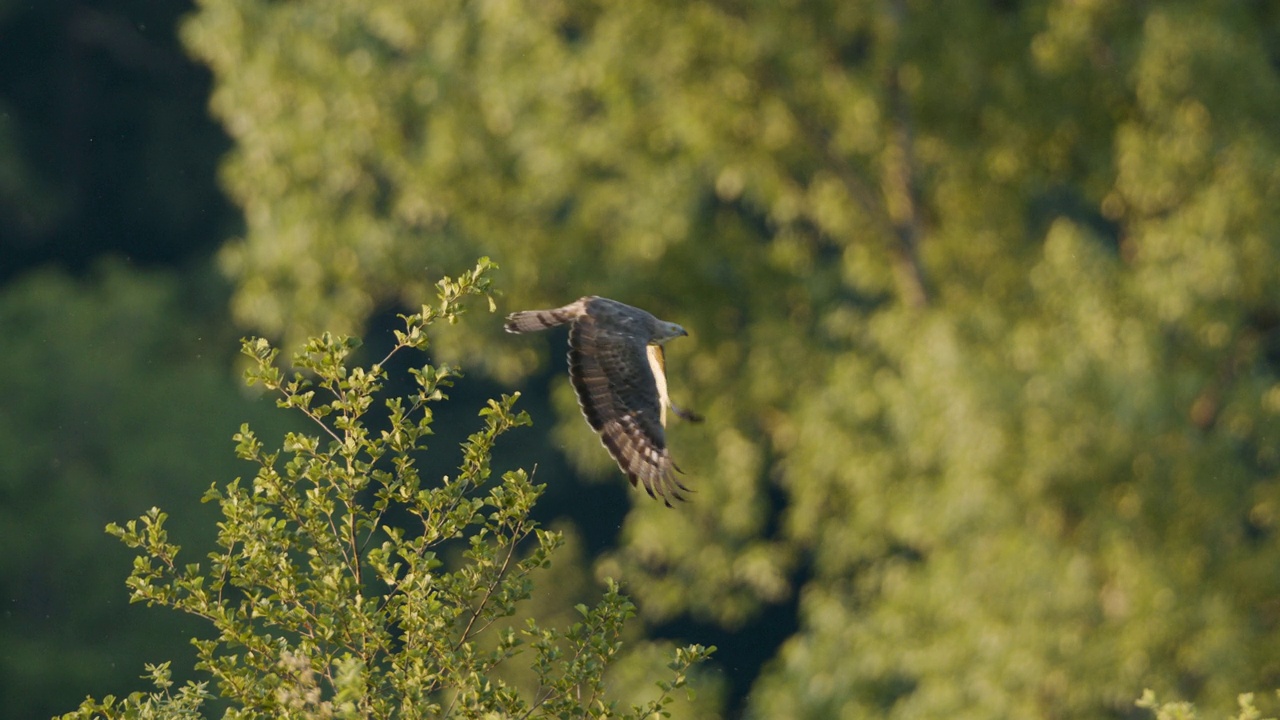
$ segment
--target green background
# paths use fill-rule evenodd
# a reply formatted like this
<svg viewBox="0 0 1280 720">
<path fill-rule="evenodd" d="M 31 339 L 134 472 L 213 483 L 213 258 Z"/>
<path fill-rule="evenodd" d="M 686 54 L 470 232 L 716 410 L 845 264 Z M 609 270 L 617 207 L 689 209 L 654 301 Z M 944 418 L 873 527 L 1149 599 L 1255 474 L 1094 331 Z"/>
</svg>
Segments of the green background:
<svg viewBox="0 0 1280 720">
<path fill-rule="evenodd" d="M 235 354 L 240 335 L 263 332 L 291 344 L 319 329 L 362 333 L 377 348 L 401 310 L 431 299 L 431 283 L 487 254 L 499 264 L 500 315 L 473 314 L 437 338 L 438 359 L 462 363 L 469 379 L 454 392 L 456 438 L 438 428 L 439 472 L 446 472 L 482 398 L 519 388 L 536 424 L 502 445 L 494 465 L 533 467 L 551 487 L 539 511 L 578 538 L 544 607 L 570 606 L 593 577 L 619 577 L 642 611 L 635 637 L 719 645 L 697 712 L 708 717 L 1081 718 L 1145 716 L 1132 705 L 1144 688 L 1228 710 L 1236 692 L 1280 686 L 1280 174 L 1280 6 L 1267 2 L 1004 1 L 622 2 L 363 0 L 0 3 L 0 548 L 0 716 L 39 717 L 72 709 L 83 696 L 139 690 L 143 662 L 191 658 L 183 619 L 126 604 L 129 555 L 101 530 L 158 504 L 195 560 L 213 531 L 203 489 L 248 471 L 234 460 L 230 436 L 244 420 L 277 437 L 289 419 L 241 388 Z M 501 333 L 502 312 L 563 304 L 583 294 L 609 295 L 686 326 L 692 335 L 668 346 L 673 398 L 707 415 L 706 424 L 669 427 L 671 448 L 698 494 L 672 512 L 630 490 L 580 418 L 563 370 L 563 334 L 517 338 Z M 648 681 L 618 674 L 620 694 Z"/>
</svg>

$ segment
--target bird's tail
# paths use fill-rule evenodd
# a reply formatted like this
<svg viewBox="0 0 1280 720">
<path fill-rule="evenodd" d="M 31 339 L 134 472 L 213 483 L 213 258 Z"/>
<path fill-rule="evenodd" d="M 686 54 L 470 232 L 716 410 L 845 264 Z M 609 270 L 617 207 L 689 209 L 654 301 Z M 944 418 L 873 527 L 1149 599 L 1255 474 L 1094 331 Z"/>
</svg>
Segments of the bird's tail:
<svg viewBox="0 0 1280 720">
<path fill-rule="evenodd" d="M 507 316 L 504 326 L 505 330 L 510 333 L 521 333 L 539 331 L 570 322 L 582 313 L 581 300 L 564 307 L 546 310 L 536 310 L 516 312 Z"/>
</svg>

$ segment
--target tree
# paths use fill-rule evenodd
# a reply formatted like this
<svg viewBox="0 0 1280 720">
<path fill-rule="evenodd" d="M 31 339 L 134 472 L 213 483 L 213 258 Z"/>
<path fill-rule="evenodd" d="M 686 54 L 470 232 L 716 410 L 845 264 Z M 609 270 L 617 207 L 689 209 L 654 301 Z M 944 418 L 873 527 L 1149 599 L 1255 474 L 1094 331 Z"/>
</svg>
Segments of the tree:
<svg viewBox="0 0 1280 720">
<path fill-rule="evenodd" d="M 689 669 L 712 651 L 697 645 L 679 649 L 658 697 L 624 712 L 606 697 L 605 670 L 619 654 L 622 626 L 634 608 L 612 582 L 597 606 L 577 606 L 582 619 L 564 630 L 542 627 L 533 617 L 514 623 L 518 603 L 529 598 L 534 570 L 548 566 L 561 534 L 540 529 L 529 514 L 542 489 L 522 470 L 508 471 L 486 493 L 492 448 L 500 434 L 529 421 L 513 409 L 518 395 L 504 396 L 480 411 L 485 426 L 467 439 L 459 473 L 436 484 L 423 480 L 416 459 L 432 432 L 433 409 L 459 372 L 446 364 L 411 369 L 416 388 L 410 396 L 384 398 L 382 413 L 375 403 L 387 379 L 387 364 L 404 350 L 427 348 L 426 328 L 437 321 L 458 322 L 465 296 L 489 294 L 486 260 L 476 270 L 438 284 L 440 301 L 407 318 L 390 354 L 368 368 L 352 366 L 353 340 L 329 335 L 313 339 L 295 356 L 292 380 L 276 364 L 277 351 L 262 340 L 245 340 L 244 351 L 254 362 L 246 377 L 279 395 L 279 406 L 299 412 L 315 424 L 315 434 L 288 433 L 280 450 L 270 452 L 246 424 L 237 436 L 237 455 L 259 466 L 252 483 L 213 484 L 205 498 L 221 507 L 217 549 L 206 564 L 178 562 L 180 548 L 169 540 L 165 513 L 154 508 L 135 521 L 107 530 L 140 553 L 128 582 L 133 601 L 177 609 L 209 622 L 216 637 L 196 640 L 198 669 L 211 675 L 231 718 L 417 717 L 646 717 L 664 713 L 672 690 L 685 686 Z M 189 682 L 176 691 L 166 663 L 147 667 L 157 691 L 88 701 L 66 718 L 194 717 L 212 696 L 206 683 Z M 528 649 L 537 683 L 525 694 L 495 676 L 497 668 Z"/>
<path fill-rule="evenodd" d="M 738 628 L 769 602 L 800 593 L 800 627 L 755 684 L 747 711 L 766 717 L 1124 717 L 1143 686 L 1217 703 L 1243 687 L 1276 684 L 1274 603 L 1280 587 L 1275 436 L 1280 427 L 1280 235 L 1277 10 L 1269 4 L 1050 1 L 988 4 L 885 2 L 448 2 L 288 3 L 204 1 L 184 36 L 217 77 L 213 106 L 238 144 L 225 169 L 226 186 L 247 211 L 248 233 L 222 256 L 239 285 L 235 309 L 244 321 L 293 336 L 320 323 L 359 324 L 373 306 L 421 295 L 420 268 L 450 264 L 482 247 L 504 265 L 511 309 L 557 303 L 588 292 L 615 296 L 681 321 L 695 337 L 671 357 L 671 375 L 691 383 L 709 423 L 674 437 L 698 484 L 698 500 L 675 514 L 639 504 L 598 572 L 636 578 L 640 610 L 653 621 L 688 615 Z M 498 327 L 468 327 L 450 345 L 499 378 L 518 378 L 537 358 L 497 341 Z M 583 466 L 604 462 L 590 435 L 565 429 L 558 436 Z M 567 422 L 577 422 L 566 385 L 551 390 Z"/>
</svg>

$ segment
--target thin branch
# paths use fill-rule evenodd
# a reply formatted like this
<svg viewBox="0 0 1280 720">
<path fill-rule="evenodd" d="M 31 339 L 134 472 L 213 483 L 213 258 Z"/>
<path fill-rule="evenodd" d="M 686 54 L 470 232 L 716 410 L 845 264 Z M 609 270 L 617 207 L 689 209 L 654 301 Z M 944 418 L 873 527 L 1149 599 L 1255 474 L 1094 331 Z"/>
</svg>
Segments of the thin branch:
<svg viewBox="0 0 1280 720">
<path fill-rule="evenodd" d="M 310 407 L 300 404 L 295 406 L 305 415 L 324 430 L 335 442 L 341 444 L 342 440 L 337 434 L 324 423 L 322 419 L 313 412 Z M 287 400 L 294 397 L 298 394 L 287 391 L 283 386 L 280 386 L 280 392 Z"/>
<path fill-rule="evenodd" d="M 355 513 L 350 505 L 348 505 L 347 524 L 347 541 L 350 547 L 351 555 L 349 559 L 349 564 L 352 570 L 353 577 L 358 588 L 362 586 L 362 565 L 360 559 L 360 553 L 356 527 Z"/>
<path fill-rule="evenodd" d="M 919 256 L 919 245 L 923 234 L 920 210 L 920 190 L 916 179 L 914 150 L 914 132 L 909 104 L 900 84 L 901 63 L 893 60 L 886 71 L 886 89 L 892 124 L 884 178 L 887 209 L 891 219 L 896 243 L 893 252 L 895 273 L 900 296 L 912 308 L 922 308 L 928 304 L 929 298 Z M 890 4 L 890 16 L 893 23 L 895 39 L 906 19 L 907 9 L 905 0 L 894 0 Z"/>
<path fill-rule="evenodd" d="M 505 576 L 511 562 L 517 542 L 517 533 L 513 532 L 506 556 L 500 569 L 486 589 L 484 596 L 463 631 L 454 649 L 459 649 L 467 640 L 471 629 L 490 599 L 497 586 Z"/>
<path fill-rule="evenodd" d="M 536 700 L 527 712 L 521 716 L 520 720 L 526 720 L 541 706 L 562 693 L 556 692 L 554 688 L 548 688 L 547 694 L 540 700 Z M 572 667 L 573 663 L 580 657 L 586 649 L 588 643 L 584 641 L 579 643 L 577 649 L 571 658 L 565 663 L 566 667 Z M 588 630 L 588 637 L 594 636 L 600 627 L 593 625 Z M 580 695 L 580 683 L 573 685 Z"/>
<path fill-rule="evenodd" d="M 798 112 L 794 114 L 804 135 L 869 220 L 893 241 L 890 250 L 898 294 L 907 305 L 918 308 L 929 304 L 929 295 L 919 256 L 919 248 L 923 235 L 920 192 L 915 170 L 914 135 L 910 110 L 898 78 L 902 65 L 897 60 L 890 62 L 884 77 L 891 125 L 880 192 L 876 192 L 842 154 L 834 146 L 828 131 L 804 113 Z M 894 0 L 890 7 L 894 37 L 905 19 L 907 10 L 904 0 Z"/>
<path fill-rule="evenodd" d="M 369 530 L 363 541 L 360 545 L 360 551 L 363 552 L 374 538 L 379 528 L 382 519 L 390 506 L 389 501 L 384 508 L 376 512 L 372 519 Z M 415 397 L 408 409 L 404 411 L 403 415 L 406 422 L 419 410 L 425 407 L 427 403 L 418 396 Z M 387 359 L 391 354 L 389 353 Z"/>
</svg>

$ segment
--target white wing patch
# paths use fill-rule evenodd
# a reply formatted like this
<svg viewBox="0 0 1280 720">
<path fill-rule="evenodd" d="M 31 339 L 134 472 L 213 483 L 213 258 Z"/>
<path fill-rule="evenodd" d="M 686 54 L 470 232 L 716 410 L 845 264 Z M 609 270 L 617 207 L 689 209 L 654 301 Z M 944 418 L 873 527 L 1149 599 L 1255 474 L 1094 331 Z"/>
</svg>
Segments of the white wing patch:
<svg viewBox="0 0 1280 720">
<path fill-rule="evenodd" d="M 666 413 L 670 402 L 665 374 L 665 357 L 661 345 L 647 345 L 647 357 L 656 385 L 659 398 L 660 416 L 660 423 L 664 428 L 666 424 Z"/>
</svg>

